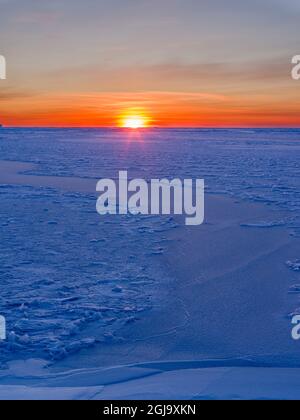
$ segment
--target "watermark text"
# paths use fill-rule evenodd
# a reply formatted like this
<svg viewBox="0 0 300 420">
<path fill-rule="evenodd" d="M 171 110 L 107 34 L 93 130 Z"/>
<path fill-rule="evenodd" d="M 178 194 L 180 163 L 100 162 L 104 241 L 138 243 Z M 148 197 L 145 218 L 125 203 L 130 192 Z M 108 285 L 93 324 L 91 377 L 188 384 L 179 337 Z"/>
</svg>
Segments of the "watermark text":
<svg viewBox="0 0 300 420">
<path fill-rule="evenodd" d="M 297 341 L 300 340 L 300 315 L 295 315 L 292 319 L 292 323 L 294 326 L 292 330 L 292 336 L 293 340 Z"/>
<path fill-rule="evenodd" d="M 292 78 L 295 80 L 300 80 L 300 55 L 295 55 L 292 59 L 292 64 L 294 64 L 294 66 L 292 70 Z"/>
<path fill-rule="evenodd" d="M 134 179 L 129 182 L 127 171 L 119 171 L 119 180 L 107 179 L 103 179 L 98 182 L 96 189 L 100 194 L 96 204 L 97 212 L 101 215 L 105 215 L 109 214 L 114 215 L 119 214 L 124 215 L 128 214 L 139 215 L 168 215 L 172 214 L 177 215 L 186 215 L 185 224 L 188 226 L 200 226 L 204 221 L 204 180 L 197 179 L 194 181 L 191 179 L 174 179 L 170 181 L 167 179 L 153 179 L 149 182 L 142 179 Z"/>
<path fill-rule="evenodd" d="M 6 322 L 5 317 L 1 316 L 0 317 L 0 340 L 6 340 Z"/>
<path fill-rule="evenodd" d="M 0 55 L 0 80 L 5 80 L 6 78 L 6 68 L 7 68 L 6 64 L 6 60 L 4 56 L 2 55 Z"/>
</svg>

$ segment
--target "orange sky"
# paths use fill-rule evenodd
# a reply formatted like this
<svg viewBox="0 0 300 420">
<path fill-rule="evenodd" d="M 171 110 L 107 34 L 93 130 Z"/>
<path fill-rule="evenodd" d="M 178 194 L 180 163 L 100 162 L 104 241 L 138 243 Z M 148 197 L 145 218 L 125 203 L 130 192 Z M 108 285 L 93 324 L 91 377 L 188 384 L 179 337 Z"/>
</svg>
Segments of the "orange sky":
<svg viewBox="0 0 300 420">
<path fill-rule="evenodd" d="M 33 0 L 15 0 L 1 2 L 0 29 L 0 54 L 7 58 L 7 81 L 0 80 L 0 122 L 6 126 L 95 127 L 118 126 L 125 115 L 141 115 L 148 119 L 151 126 L 168 127 L 300 127 L 300 82 L 291 79 L 292 57 L 299 53 L 299 30 L 300 8 L 298 0 L 177 0 L 84 0 L 53 0 L 49 2 L 37 2 Z"/>
<path fill-rule="evenodd" d="M 148 126 L 169 127 L 254 127 L 283 126 L 300 127 L 299 111 L 300 105 L 298 97 L 291 96 L 290 100 L 286 103 L 282 101 L 280 95 L 264 95 L 252 97 L 207 94 L 203 93 L 165 92 L 147 92 L 145 93 L 126 93 L 84 94 L 80 93 L 76 94 L 49 94 L 26 97 L 2 99 L 0 106 L 1 114 L 1 121 L 7 126 L 84 127 L 103 127 L 120 126 L 126 115 L 133 115 L 145 117 L 149 121 Z"/>
</svg>

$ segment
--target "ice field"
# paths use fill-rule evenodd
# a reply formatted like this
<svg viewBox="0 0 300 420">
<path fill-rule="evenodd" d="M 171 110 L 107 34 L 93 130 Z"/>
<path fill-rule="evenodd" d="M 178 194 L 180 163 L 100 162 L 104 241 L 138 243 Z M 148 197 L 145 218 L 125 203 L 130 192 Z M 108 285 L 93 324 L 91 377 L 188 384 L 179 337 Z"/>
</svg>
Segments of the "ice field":
<svg viewBox="0 0 300 420">
<path fill-rule="evenodd" d="M 300 312 L 300 130 L 204 130 L 148 129 L 134 131 L 115 129 L 2 129 L 0 133 L 0 276 L 1 280 L 0 311 L 7 321 L 7 340 L 0 342 L 0 398 L 32 397 L 103 398 L 283 398 L 300 397 L 300 342 L 292 340 L 292 317 Z M 96 211 L 96 183 L 101 178 L 116 178 L 123 169 L 133 178 L 183 178 L 204 179 L 206 186 L 205 224 L 188 228 L 178 216 L 99 215 Z"/>
</svg>

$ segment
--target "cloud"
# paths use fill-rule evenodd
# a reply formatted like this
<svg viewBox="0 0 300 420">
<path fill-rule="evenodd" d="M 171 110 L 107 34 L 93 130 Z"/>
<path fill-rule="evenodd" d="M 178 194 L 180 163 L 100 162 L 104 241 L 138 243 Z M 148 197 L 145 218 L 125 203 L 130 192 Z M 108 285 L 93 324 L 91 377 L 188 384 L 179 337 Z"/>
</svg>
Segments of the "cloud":
<svg viewBox="0 0 300 420">
<path fill-rule="evenodd" d="M 0 91 L 0 103 L 4 103 L 8 101 L 13 101 L 21 99 L 28 99 L 33 97 L 37 95 L 32 92 L 27 92 L 24 90 L 18 90 L 11 88 L 1 88 Z"/>
<path fill-rule="evenodd" d="M 208 91 L 217 94 L 229 91 L 233 88 L 238 91 L 247 90 L 250 82 L 259 88 L 262 83 L 266 84 L 283 83 L 289 80 L 291 68 L 289 55 L 279 58 L 266 60 L 242 62 L 210 62 L 197 64 L 169 63 L 153 65 L 146 65 L 128 66 L 119 68 L 106 66 L 94 66 L 78 68 L 66 68 L 37 76 L 34 80 L 37 88 L 46 85 L 50 91 L 63 89 L 65 91 L 84 91 L 113 92 L 164 91 L 204 92 Z"/>
</svg>

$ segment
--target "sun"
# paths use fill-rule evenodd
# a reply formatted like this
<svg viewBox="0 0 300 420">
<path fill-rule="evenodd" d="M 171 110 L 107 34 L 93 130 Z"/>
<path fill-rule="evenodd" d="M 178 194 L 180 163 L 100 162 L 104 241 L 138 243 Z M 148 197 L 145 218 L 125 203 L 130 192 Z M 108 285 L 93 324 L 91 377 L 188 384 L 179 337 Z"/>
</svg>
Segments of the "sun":
<svg viewBox="0 0 300 420">
<path fill-rule="evenodd" d="M 136 115 L 137 116 L 133 116 L 125 117 L 120 125 L 124 128 L 135 129 L 146 128 L 147 126 L 147 121 L 145 117 Z"/>
</svg>

